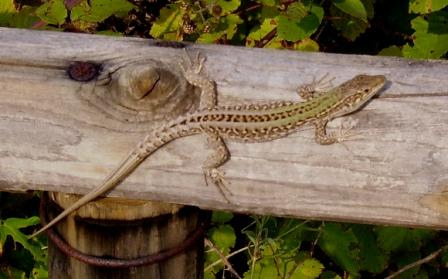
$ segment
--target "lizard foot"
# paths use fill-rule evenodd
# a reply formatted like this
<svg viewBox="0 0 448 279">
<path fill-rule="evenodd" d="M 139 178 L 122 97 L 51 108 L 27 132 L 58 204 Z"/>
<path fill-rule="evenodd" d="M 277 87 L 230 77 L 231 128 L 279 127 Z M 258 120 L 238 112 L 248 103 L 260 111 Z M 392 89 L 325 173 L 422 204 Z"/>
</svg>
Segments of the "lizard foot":
<svg viewBox="0 0 448 279">
<path fill-rule="evenodd" d="M 179 62 L 179 65 L 185 74 L 187 73 L 191 73 L 199 76 L 203 68 L 203 66 L 206 60 L 206 57 L 202 56 L 199 50 L 196 54 L 195 61 L 192 60 L 191 57 L 186 50 L 185 48 L 184 51 L 184 57 L 183 62 Z"/>
<path fill-rule="evenodd" d="M 298 87 L 297 91 L 300 97 L 304 99 L 305 100 L 309 100 L 327 91 L 331 88 L 333 87 L 332 81 L 334 80 L 334 77 L 329 77 L 328 73 L 324 75 L 318 80 L 317 81 L 315 77 L 314 76 L 312 82 L 303 85 Z"/>
<path fill-rule="evenodd" d="M 339 130 L 335 132 L 332 132 L 330 136 L 336 139 L 336 142 L 341 142 L 356 139 L 354 138 L 359 139 L 359 134 L 352 131 L 354 130 L 351 130 L 355 127 L 356 123 L 351 122 L 347 124 L 342 121 L 341 120 L 341 124 L 339 126 Z"/>
<path fill-rule="evenodd" d="M 202 108 L 213 108 L 216 104 L 217 100 L 216 93 L 216 86 L 214 81 L 208 79 L 205 75 L 201 74 L 207 57 L 202 56 L 200 52 L 197 52 L 194 60 L 192 60 L 188 52 L 184 48 L 184 55 L 183 62 L 179 62 L 180 67 L 183 72 L 185 79 L 191 84 L 201 89 L 201 97 L 199 106 L 202 110 Z"/>
<path fill-rule="evenodd" d="M 215 168 L 211 168 L 213 169 L 208 169 L 204 170 L 204 176 L 207 187 L 208 185 L 208 179 L 210 179 L 216 186 L 219 191 L 224 198 L 228 203 L 232 203 L 231 202 L 229 198 L 228 195 L 232 195 L 231 191 L 228 189 L 227 184 L 228 184 L 225 179 L 224 177 L 224 173 Z"/>
</svg>

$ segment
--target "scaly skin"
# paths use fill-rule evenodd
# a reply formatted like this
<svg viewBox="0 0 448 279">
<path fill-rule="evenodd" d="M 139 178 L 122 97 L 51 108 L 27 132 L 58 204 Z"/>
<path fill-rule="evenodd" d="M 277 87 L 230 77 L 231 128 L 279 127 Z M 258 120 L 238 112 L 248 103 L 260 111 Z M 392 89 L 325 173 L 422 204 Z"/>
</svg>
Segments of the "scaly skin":
<svg viewBox="0 0 448 279">
<path fill-rule="evenodd" d="M 356 111 L 374 96 L 384 85 L 386 81 L 385 77 L 381 75 L 372 76 L 366 75 L 359 75 L 335 88 L 318 94 L 308 86 L 304 87 L 306 92 L 302 92 L 302 96 L 308 100 L 304 102 L 278 102 L 263 104 L 254 104 L 235 106 L 216 106 L 216 95 L 214 83 L 200 75 L 203 59 L 195 70 L 191 67 L 184 70 L 186 79 L 192 84 L 198 86 L 202 89 L 201 105 L 197 112 L 181 117 L 164 125 L 148 134 L 112 173 L 105 179 L 104 183 L 74 203 L 41 229 L 30 237 L 34 237 L 55 224 L 80 207 L 111 190 L 134 170 L 144 159 L 164 145 L 180 137 L 203 133 L 209 135 L 209 142 L 215 151 L 203 164 L 203 169 L 206 182 L 209 178 L 216 186 L 226 200 L 231 202 L 224 191 L 230 192 L 226 187 L 224 176 L 217 168 L 226 162 L 230 155 L 223 140 L 230 140 L 246 142 L 257 142 L 268 141 L 280 138 L 294 132 L 300 127 L 307 124 L 315 125 L 315 141 L 320 144 L 332 144 L 342 140 L 341 135 L 327 134 L 325 129 L 327 122 L 334 118 L 342 116 Z"/>
</svg>

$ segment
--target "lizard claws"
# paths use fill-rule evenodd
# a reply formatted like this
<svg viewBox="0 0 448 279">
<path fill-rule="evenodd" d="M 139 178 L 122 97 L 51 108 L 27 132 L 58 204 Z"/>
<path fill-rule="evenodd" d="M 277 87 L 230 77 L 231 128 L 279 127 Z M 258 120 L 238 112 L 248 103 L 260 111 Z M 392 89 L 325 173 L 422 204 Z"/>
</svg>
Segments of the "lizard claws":
<svg viewBox="0 0 448 279">
<path fill-rule="evenodd" d="M 346 141 L 352 139 L 359 135 L 356 133 L 354 133 L 352 129 L 356 126 L 355 125 L 354 123 L 348 123 L 348 125 L 346 127 L 342 121 L 337 132 L 333 132 L 331 136 L 335 138 L 336 138 L 336 142 L 341 142 Z"/>
<path fill-rule="evenodd" d="M 185 55 L 184 56 L 183 62 L 179 62 L 179 66 L 180 66 L 184 73 L 192 72 L 197 75 L 201 73 L 204 64 L 206 60 L 206 57 L 202 56 L 199 50 L 196 54 L 195 61 L 192 61 L 191 57 L 188 53 L 186 49 L 184 49 Z"/>
<path fill-rule="evenodd" d="M 216 186 L 218 190 L 224 198 L 228 203 L 232 203 L 231 202 L 228 196 L 228 195 L 232 195 L 226 184 L 227 184 L 224 177 L 224 173 L 215 168 L 211 168 L 213 169 L 208 169 L 204 170 L 204 176 L 206 185 L 208 186 L 208 179 L 212 179 L 211 180 Z"/>
<path fill-rule="evenodd" d="M 306 100 L 309 100 L 325 92 L 330 88 L 333 87 L 332 82 L 334 79 L 334 77 L 329 77 L 328 73 L 325 74 L 318 80 L 317 81 L 314 75 L 313 78 L 311 82 L 298 87 L 297 92 L 298 92 L 300 97 Z"/>
</svg>

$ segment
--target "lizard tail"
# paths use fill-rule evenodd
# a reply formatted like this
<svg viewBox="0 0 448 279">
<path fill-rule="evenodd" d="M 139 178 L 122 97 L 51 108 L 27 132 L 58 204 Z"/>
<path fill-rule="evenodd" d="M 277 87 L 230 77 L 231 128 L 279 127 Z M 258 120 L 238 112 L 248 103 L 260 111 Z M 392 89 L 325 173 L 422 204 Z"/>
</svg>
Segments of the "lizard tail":
<svg viewBox="0 0 448 279">
<path fill-rule="evenodd" d="M 62 212 L 56 217 L 39 230 L 31 235 L 29 238 L 32 238 L 40 234 L 57 223 L 77 209 L 101 195 L 110 190 L 132 171 L 144 158 L 133 156 L 132 157 L 128 156 L 113 173 L 110 174 L 101 185 L 78 200 Z"/>
<path fill-rule="evenodd" d="M 129 175 L 143 160 L 160 147 L 179 137 L 182 137 L 193 132 L 186 129 L 181 129 L 178 127 L 171 127 L 170 132 L 165 134 L 170 136 L 161 136 L 156 132 L 149 135 L 141 142 L 137 146 L 104 181 L 101 185 L 84 196 L 67 208 L 56 217 L 38 231 L 32 234 L 29 238 L 32 238 L 40 234 L 60 221 L 67 216 L 87 203 L 97 198 L 115 187 L 118 183 Z M 166 132 L 166 128 L 158 131 Z"/>
</svg>

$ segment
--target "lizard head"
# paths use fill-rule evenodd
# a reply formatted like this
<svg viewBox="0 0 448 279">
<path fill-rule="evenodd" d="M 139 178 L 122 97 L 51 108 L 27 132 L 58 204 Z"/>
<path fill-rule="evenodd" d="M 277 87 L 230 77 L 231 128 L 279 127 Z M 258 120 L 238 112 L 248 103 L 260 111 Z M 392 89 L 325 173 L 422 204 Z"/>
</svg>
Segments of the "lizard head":
<svg viewBox="0 0 448 279">
<path fill-rule="evenodd" d="M 342 84 L 337 88 L 339 92 L 341 100 L 340 103 L 342 104 L 343 108 L 338 111 L 337 115 L 332 115 L 335 117 L 343 115 L 348 114 L 357 110 L 361 107 L 376 94 L 382 89 L 386 82 L 385 76 L 381 75 L 358 75 L 352 79 Z"/>
</svg>

